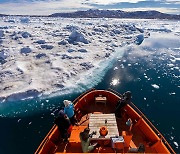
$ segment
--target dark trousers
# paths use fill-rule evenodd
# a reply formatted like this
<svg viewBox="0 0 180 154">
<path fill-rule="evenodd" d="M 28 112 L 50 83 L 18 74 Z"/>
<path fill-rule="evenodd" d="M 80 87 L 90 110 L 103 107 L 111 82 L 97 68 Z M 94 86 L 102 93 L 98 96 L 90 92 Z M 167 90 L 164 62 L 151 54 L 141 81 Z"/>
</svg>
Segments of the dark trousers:
<svg viewBox="0 0 180 154">
<path fill-rule="evenodd" d="M 77 121 L 74 115 L 70 118 L 69 118 L 71 122 L 72 125 L 76 125 L 74 124 L 77 123 Z"/>
</svg>

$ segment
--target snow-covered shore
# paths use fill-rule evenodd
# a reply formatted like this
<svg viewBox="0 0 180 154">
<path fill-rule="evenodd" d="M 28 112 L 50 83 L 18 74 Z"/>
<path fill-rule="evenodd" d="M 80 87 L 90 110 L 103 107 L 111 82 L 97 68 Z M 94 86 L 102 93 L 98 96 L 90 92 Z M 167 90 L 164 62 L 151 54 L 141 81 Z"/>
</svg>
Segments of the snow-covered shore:
<svg viewBox="0 0 180 154">
<path fill-rule="evenodd" d="M 176 25 L 171 26 L 162 22 L 155 23 L 158 21 L 156 20 L 142 20 L 100 19 L 80 19 L 46 18 L 4 17 L 0 19 L 0 97 L 0 101 L 8 100 L 21 99 L 29 97 L 36 97 L 40 95 L 46 95 L 54 93 L 58 91 L 62 92 L 68 89 L 75 87 L 80 84 L 85 84 L 87 77 L 93 77 L 95 70 L 102 67 L 103 62 L 104 63 L 120 52 L 119 49 L 132 44 L 140 45 L 143 41 L 143 40 L 149 36 L 151 31 L 156 32 L 164 33 L 172 32 L 176 27 Z M 176 35 L 180 35 L 177 31 Z"/>
</svg>

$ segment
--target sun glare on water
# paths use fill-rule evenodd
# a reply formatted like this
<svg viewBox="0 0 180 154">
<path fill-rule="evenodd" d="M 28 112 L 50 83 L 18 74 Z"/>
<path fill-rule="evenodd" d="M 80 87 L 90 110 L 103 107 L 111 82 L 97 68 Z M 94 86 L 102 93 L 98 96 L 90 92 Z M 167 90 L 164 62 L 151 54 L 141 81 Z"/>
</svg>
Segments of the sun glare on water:
<svg viewBox="0 0 180 154">
<path fill-rule="evenodd" d="M 118 85 L 119 83 L 119 79 L 112 79 L 111 83 L 110 84 L 114 86 Z"/>
</svg>

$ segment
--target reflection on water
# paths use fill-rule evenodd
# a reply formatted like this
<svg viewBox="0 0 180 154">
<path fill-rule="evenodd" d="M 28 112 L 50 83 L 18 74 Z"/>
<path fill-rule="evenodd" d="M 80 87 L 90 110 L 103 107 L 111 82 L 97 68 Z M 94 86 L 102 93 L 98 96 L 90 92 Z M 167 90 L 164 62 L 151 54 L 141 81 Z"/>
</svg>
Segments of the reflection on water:
<svg viewBox="0 0 180 154">
<path fill-rule="evenodd" d="M 113 79 L 111 83 L 109 84 L 115 86 L 119 84 L 119 79 Z"/>
</svg>

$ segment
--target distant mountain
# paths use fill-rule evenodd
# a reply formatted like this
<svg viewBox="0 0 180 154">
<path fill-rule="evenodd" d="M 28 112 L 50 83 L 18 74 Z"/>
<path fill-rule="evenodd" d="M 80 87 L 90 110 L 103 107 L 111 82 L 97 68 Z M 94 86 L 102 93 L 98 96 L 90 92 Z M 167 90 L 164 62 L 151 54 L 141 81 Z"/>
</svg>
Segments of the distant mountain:
<svg viewBox="0 0 180 154">
<path fill-rule="evenodd" d="M 6 16 L 8 15 L 2 14 L 0 14 L 0 17 Z"/>
<path fill-rule="evenodd" d="M 143 19 L 171 19 L 180 20 L 180 15 L 168 14 L 163 13 L 156 11 L 143 11 L 127 12 L 119 10 L 101 10 L 95 9 L 97 10 L 89 9 L 91 10 L 83 11 L 79 11 L 68 13 L 55 13 L 51 15 L 48 16 L 51 17 L 56 17 L 73 18 L 107 18 L 126 18 Z"/>
</svg>

